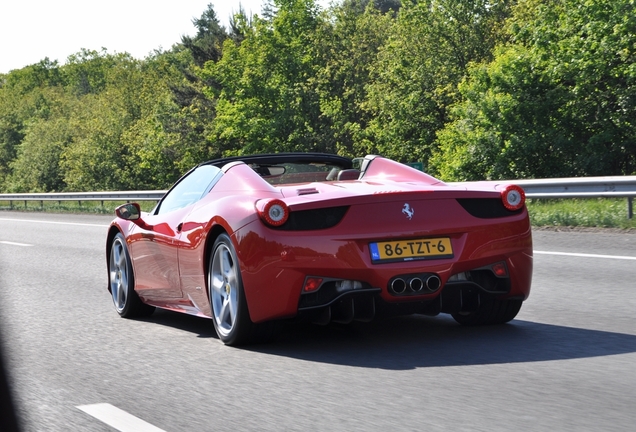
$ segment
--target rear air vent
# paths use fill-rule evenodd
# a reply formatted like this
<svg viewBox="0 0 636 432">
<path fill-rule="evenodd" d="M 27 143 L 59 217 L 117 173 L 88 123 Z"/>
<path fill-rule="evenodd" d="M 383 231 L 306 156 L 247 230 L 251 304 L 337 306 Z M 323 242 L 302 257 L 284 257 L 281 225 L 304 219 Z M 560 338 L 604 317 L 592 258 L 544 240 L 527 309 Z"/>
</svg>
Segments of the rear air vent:
<svg viewBox="0 0 636 432">
<path fill-rule="evenodd" d="M 296 211 L 290 211 L 289 217 L 286 223 L 279 227 L 273 229 L 295 231 L 304 230 L 317 230 L 331 228 L 338 224 L 342 219 L 350 206 L 341 206 L 335 207 Z"/>
<path fill-rule="evenodd" d="M 305 188 L 303 189 L 299 189 L 297 190 L 297 194 L 298 196 L 314 194 L 318 193 L 318 190 L 315 188 Z"/>
<path fill-rule="evenodd" d="M 501 199 L 502 198 L 460 198 L 462 199 L 457 199 L 458 203 L 470 214 L 475 217 L 484 219 L 505 217 L 519 214 L 523 210 L 510 211 L 505 208 Z"/>
</svg>

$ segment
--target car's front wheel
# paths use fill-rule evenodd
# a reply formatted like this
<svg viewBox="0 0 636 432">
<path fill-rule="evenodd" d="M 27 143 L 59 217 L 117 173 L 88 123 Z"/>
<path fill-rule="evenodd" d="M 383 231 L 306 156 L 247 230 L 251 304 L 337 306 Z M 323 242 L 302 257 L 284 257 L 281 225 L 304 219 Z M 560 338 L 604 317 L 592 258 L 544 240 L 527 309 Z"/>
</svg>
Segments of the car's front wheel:
<svg viewBox="0 0 636 432">
<path fill-rule="evenodd" d="M 459 324 L 466 325 L 477 325 L 502 324 L 510 321 L 515 318 L 520 309 L 522 304 L 522 300 L 516 299 L 502 300 L 492 299 L 483 301 L 480 306 L 476 311 L 467 313 L 453 313 L 452 316 Z"/>
<path fill-rule="evenodd" d="M 214 326 L 220 340 L 227 345 L 238 345 L 248 341 L 254 326 L 250 318 L 244 293 L 239 263 L 231 239 L 225 234 L 221 234 L 215 241 L 209 265 L 208 283 Z"/>
<path fill-rule="evenodd" d="M 110 249 L 109 260 L 109 286 L 115 308 L 119 315 L 125 318 L 141 317 L 150 315 L 154 312 L 155 308 L 145 304 L 140 300 L 137 294 L 134 290 L 134 276 L 129 254 L 124 236 L 119 232 L 114 238 Z"/>
</svg>

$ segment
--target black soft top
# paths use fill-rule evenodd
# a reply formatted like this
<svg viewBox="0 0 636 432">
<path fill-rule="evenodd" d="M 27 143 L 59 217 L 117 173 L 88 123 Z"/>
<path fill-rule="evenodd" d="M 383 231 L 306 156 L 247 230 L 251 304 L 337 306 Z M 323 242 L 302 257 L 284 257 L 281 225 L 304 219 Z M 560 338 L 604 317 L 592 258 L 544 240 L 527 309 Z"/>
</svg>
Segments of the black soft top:
<svg viewBox="0 0 636 432">
<path fill-rule="evenodd" d="M 354 166 L 351 159 L 333 154 L 304 152 L 282 152 L 284 153 L 263 154 L 239 156 L 230 157 L 212 160 L 204 163 L 201 165 L 213 165 L 220 168 L 227 164 L 232 162 L 241 161 L 249 165 L 274 165 L 288 163 L 298 163 L 302 164 L 321 163 L 338 166 L 344 169 L 350 169 Z"/>
</svg>

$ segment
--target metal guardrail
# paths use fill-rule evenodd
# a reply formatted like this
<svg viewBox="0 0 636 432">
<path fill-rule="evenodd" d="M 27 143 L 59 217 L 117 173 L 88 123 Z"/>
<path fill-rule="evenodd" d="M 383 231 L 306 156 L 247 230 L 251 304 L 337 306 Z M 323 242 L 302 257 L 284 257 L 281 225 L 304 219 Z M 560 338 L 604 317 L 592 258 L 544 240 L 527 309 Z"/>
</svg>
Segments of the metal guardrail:
<svg viewBox="0 0 636 432">
<path fill-rule="evenodd" d="M 167 191 L 162 189 L 161 191 L 127 191 L 105 192 L 74 192 L 52 193 L 22 193 L 0 194 L 0 201 L 93 201 L 129 201 L 133 200 L 140 201 L 159 201 Z"/>
<path fill-rule="evenodd" d="M 534 198 L 568 198 L 591 197 L 636 197 L 636 176 L 610 176 L 608 177 L 561 178 L 546 179 L 514 180 L 510 182 L 516 184 L 523 188 L 527 196 Z"/>
<path fill-rule="evenodd" d="M 544 199 L 557 198 L 585 198 L 608 197 L 620 197 L 627 198 L 628 208 L 628 217 L 633 219 L 633 199 L 636 195 L 636 176 L 611 176 L 603 177 L 562 178 L 519 180 L 507 180 L 501 182 L 517 184 L 523 188 L 528 198 Z M 0 194 L 0 201 L 9 201 L 12 208 L 14 201 L 45 201 L 101 201 L 103 206 L 103 201 L 158 201 L 165 194 L 165 190 L 158 191 L 133 191 L 99 192 L 49 193 L 34 193 Z"/>
<path fill-rule="evenodd" d="M 519 180 L 511 181 L 523 188 L 528 198 L 543 199 L 566 198 L 588 198 L 611 197 L 622 197 L 627 198 L 627 212 L 629 220 L 633 218 L 633 198 L 636 197 L 636 176 L 607 176 L 604 177 L 564 178 Z"/>
</svg>

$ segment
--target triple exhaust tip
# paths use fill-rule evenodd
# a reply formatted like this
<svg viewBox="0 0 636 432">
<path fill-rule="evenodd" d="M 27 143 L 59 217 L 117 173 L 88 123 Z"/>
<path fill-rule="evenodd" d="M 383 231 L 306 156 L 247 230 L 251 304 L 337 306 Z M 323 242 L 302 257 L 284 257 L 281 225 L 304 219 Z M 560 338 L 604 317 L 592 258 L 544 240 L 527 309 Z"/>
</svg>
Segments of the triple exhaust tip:
<svg viewBox="0 0 636 432">
<path fill-rule="evenodd" d="M 430 292 L 436 291 L 441 285 L 441 281 L 439 277 L 435 275 L 430 275 L 424 279 L 417 277 L 410 278 L 408 281 L 402 278 L 395 278 L 391 283 L 391 288 L 394 293 L 399 294 L 406 293 L 407 287 L 410 292 L 415 293 L 421 292 L 425 287 Z"/>
</svg>

